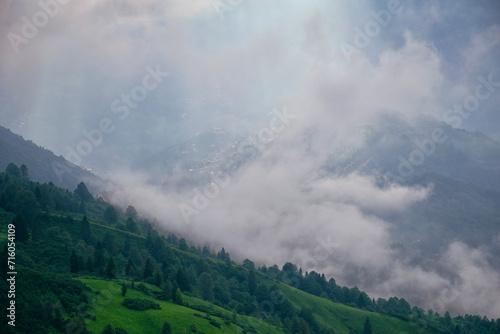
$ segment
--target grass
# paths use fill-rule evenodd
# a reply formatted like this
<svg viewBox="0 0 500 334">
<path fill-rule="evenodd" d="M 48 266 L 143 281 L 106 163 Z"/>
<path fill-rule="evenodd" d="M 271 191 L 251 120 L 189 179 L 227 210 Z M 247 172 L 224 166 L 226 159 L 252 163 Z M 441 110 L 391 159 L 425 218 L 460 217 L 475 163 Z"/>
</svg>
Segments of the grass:
<svg viewBox="0 0 500 334">
<path fill-rule="evenodd" d="M 286 297 L 299 311 L 303 306 L 312 307 L 314 315 L 318 322 L 334 330 L 335 334 L 349 334 L 352 329 L 357 333 L 363 333 L 364 322 L 368 316 L 372 327 L 373 334 L 379 333 L 390 334 L 417 334 L 422 328 L 416 325 L 398 318 L 354 308 L 338 303 L 332 302 L 323 298 L 311 295 L 282 283 L 277 283 L 278 286 Z M 426 328 L 425 333 L 431 334 L 436 332 L 430 329 Z"/>
<path fill-rule="evenodd" d="M 124 298 L 121 294 L 121 282 L 80 278 L 82 282 L 92 289 L 93 310 L 96 316 L 95 320 L 87 320 L 88 329 L 99 334 L 108 322 L 115 327 L 123 328 L 131 334 L 159 334 L 164 321 L 168 321 L 171 325 L 174 333 L 189 333 L 192 325 L 196 326 L 197 332 L 212 333 L 240 333 L 243 329 L 231 323 L 227 324 L 220 318 L 212 315 L 211 319 L 220 324 L 220 328 L 213 326 L 207 319 L 194 316 L 195 313 L 205 316 L 205 313 L 186 307 L 167 302 L 157 300 L 139 291 L 129 288 Z M 120 304 L 126 298 L 141 298 L 148 299 L 160 304 L 161 310 L 134 311 L 126 308 Z M 263 323 L 256 319 L 238 316 L 238 321 L 251 324 L 261 333 L 282 334 L 281 330 Z M 185 296 L 185 301 L 190 305 L 197 306 L 212 307 L 214 311 L 228 313 L 228 311 L 196 298 Z M 99 290 L 100 294 L 96 294 Z"/>
</svg>

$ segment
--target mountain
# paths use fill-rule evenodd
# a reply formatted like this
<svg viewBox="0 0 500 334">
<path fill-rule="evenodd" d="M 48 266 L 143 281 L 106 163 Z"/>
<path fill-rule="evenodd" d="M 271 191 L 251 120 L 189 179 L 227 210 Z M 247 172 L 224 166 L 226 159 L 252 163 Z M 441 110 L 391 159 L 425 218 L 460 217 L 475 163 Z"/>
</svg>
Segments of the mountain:
<svg viewBox="0 0 500 334">
<path fill-rule="evenodd" d="M 429 197 L 424 201 L 416 204 L 402 214 L 381 215 L 384 219 L 392 223 L 392 241 L 411 250 L 418 250 L 429 256 L 435 257 L 449 243 L 459 240 L 472 247 L 496 245 L 495 241 L 500 232 L 500 149 L 500 143 L 479 132 L 474 133 L 454 128 L 433 118 L 421 116 L 411 121 L 396 113 L 386 113 L 370 124 L 359 125 L 353 132 L 358 144 L 344 145 L 341 149 L 333 150 L 323 165 L 320 175 L 325 179 L 336 177 L 346 177 L 351 174 L 367 175 L 376 178 L 381 189 L 399 185 L 414 187 L 432 187 Z M 213 171 L 230 170 L 230 174 L 235 173 L 259 156 L 260 152 L 252 139 L 231 134 L 219 129 L 211 129 L 194 137 L 180 145 L 172 146 L 160 151 L 135 167 L 149 176 L 149 181 L 154 184 L 161 184 L 165 191 L 208 184 Z M 500 270 L 500 265 L 494 260 L 496 268 Z"/>
<path fill-rule="evenodd" d="M 11 264 L 16 272 L 8 274 L 3 268 L 0 284 L 5 291 L 15 285 L 15 295 L 0 294 L 1 305 L 12 305 L 11 317 L 2 317 L 2 333 L 131 333 L 159 333 L 164 327 L 170 327 L 173 333 L 342 333 L 444 333 L 500 333 L 500 321 L 469 315 L 454 317 L 411 305 L 403 298 L 373 299 L 358 289 L 338 285 L 335 280 L 313 271 L 305 273 L 290 262 L 283 266 L 257 267 L 249 258 L 237 264 L 223 248 L 215 254 L 207 247 L 195 246 L 145 219 L 130 205 L 125 212 L 100 198 L 96 200 L 49 184 L 38 184 L 5 172 L 0 174 L 0 241 L 4 246 L 1 255 L 5 263 L 12 252 L 7 251 L 7 242 L 15 241 L 15 263 Z M 15 225 L 15 239 L 7 240 L 10 222 Z M 29 216 L 26 207 L 32 208 Z"/>
<path fill-rule="evenodd" d="M 364 140 L 359 147 L 345 149 L 333 153 L 325 165 L 326 174 L 345 175 L 356 173 L 373 176 L 378 179 L 381 187 L 388 187 L 398 185 L 432 187 L 430 195 L 425 201 L 417 203 L 405 214 L 383 217 L 394 224 L 393 235 L 395 241 L 403 243 L 406 247 L 419 249 L 429 255 L 437 254 L 444 247 L 453 241 L 459 240 L 473 247 L 496 245 L 495 240 L 500 233 L 500 153 L 500 143 L 479 132 L 473 133 L 459 129 L 455 129 L 444 123 L 428 118 L 420 117 L 412 124 L 396 114 L 387 114 L 371 125 L 361 127 L 359 131 Z M 500 269 L 499 263 L 495 260 L 496 268 Z"/>
<path fill-rule="evenodd" d="M 415 120 L 411 121 L 406 120 L 398 113 L 388 113 L 379 117 L 374 123 L 358 127 L 358 136 L 362 138 L 362 144 L 356 147 L 345 147 L 341 150 L 333 152 L 324 168 L 331 173 L 346 175 L 354 172 L 378 176 L 382 182 L 406 184 L 410 184 L 415 176 L 432 173 L 452 178 L 465 183 L 475 184 L 482 187 L 500 190 L 500 143 L 479 132 L 474 133 L 459 129 L 453 128 L 449 125 L 431 118 L 421 116 Z"/>
<path fill-rule="evenodd" d="M 9 163 L 13 163 L 20 167 L 23 163 L 29 170 L 30 179 L 40 182 L 45 183 L 51 182 L 58 186 L 72 190 L 74 190 L 79 182 L 85 181 L 93 192 L 96 192 L 102 184 L 102 180 L 90 172 L 79 167 L 66 160 L 61 156 L 55 156 L 52 152 L 37 145 L 12 132 L 8 129 L 0 126 L 0 170 L 5 170 Z"/>
</svg>

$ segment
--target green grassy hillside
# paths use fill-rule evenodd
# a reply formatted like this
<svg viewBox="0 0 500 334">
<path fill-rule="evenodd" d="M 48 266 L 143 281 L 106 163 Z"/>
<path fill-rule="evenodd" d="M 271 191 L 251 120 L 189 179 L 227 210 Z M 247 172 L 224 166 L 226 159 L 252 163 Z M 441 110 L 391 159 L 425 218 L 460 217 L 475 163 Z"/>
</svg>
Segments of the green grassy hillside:
<svg viewBox="0 0 500 334">
<path fill-rule="evenodd" d="M 363 325 L 367 316 L 370 320 L 373 333 L 422 333 L 421 328 L 415 323 L 405 321 L 395 317 L 367 311 L 354 308 L 327 300 L 326 299 L 311 295 L 285 284 L 279 283 L 279 288 L 295 307 L 299 308 L 303 306 L 308 306 L 312 308 L 312 312 L 319 322 L 329 327 L 336 333 L 340 334 L 359 333 L 363 333 Z M 426 333 L 440 333 L 439 331 L 430 328 L 426 328 Z"/>
<path fill-rule="evenodd" d="M 92 311 L 95 315 L 95 320 L 88 320 L 88 329 L 98 334 L 107 323 L 111 324 L 116 328 L 124 328 L 131 334 L 150 334 L 159 333 L 164 322 L 168 321 L 172 326 L 173 333 L 189 333 L 195 325 L 197 332 L 210 333 L 239 333 L 244 329 L 237 324 L 250 324 L 260 333 L 280 334 L 285 332 L 271 325 L 263 323 L 257 319 L 244 316 L 237 316 L 236 324 L 211 314 L 210 319 L 220 324 L 220 328 L 214 327 L 209 320 L 200 316 L 206 316 L 207 313 L 196 310 L 204 307 L 214 313 L 222 313 L 228 315 L 232 314 L 224 309 L 213 305 L 197 298 L 189 297 L 184 298 L 188 306 L 182 306 L 168 302 L 156 300 L 140 291 L 129 289 L 124 297 L 121 293 L 121 283 L 113 281 L 80 278 L 79 280 L 92 289 Z M 153 310 L 139 311 L 131 310 L 121 305 L 125 298 L 142 298 L 151 300 L 160 304 L 161 310 Z M 149 285 L 149 289 L 158 289 Z"/>
</svg>

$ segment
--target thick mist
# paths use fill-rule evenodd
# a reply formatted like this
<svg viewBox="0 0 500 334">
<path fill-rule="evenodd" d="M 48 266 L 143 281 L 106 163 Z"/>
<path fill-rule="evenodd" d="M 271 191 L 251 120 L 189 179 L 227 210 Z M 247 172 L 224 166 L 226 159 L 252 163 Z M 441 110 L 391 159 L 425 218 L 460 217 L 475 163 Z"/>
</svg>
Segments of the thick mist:
<svg viewBox="0 0 500 334">
<path fill-rule="evenodd" d="M 0 4 L 2 36 L 0 78 L 0 123 L 77 164 L 110 178 L 118 185 L 109 198 L 118 205 L 134 205 L 143 215 L 156 217 L 166 229 L 217 249 L 224 246 L 236 260 L 247 258 L 265 265 L 293 262 L 305 270 L 323 272 L 341 284 L 357 286 L 375 298 L 397 296 L 439 312 L 474 313 L 500 317 L 500 274 L 489 265 L 490 247 L 472 249 L 458 239 L 430 261 L 416 260 L 417 254 L 401 254 L 391 241 L 390 224 L 383 218 L 395 213 L 403 216 L 412 205 L 428 199 L 433 185 L 424 188 L 398 186 L 380 187 L 374 178 L 354 173 L 346 176 L 326 175 L 323 166 L 332 153 L 364 144 L 360 126 L 370 124 L 390 109 L 409 119 L 425 114 L 459 128 L 479 130 L 500 139 L 498 107 L 500 100 L 500 65 L 497 60 L 500 49 L 500 8 L 494 0 L 478 4 L 465 1 L 422 2 L 400 1 L 265 1 L 261 0 L 133 1 L 120 0 L 75 2 L 52 1 L 49 10 L 35 2 L 27 4 L 11 0 Z M 215 128 L 242 137 L 257 154 L 236 169 L 223 165 L 208 171 L 211 178 L 181 187 L 169 188 L 150 183 L 151 176 L 137 171 L 136 166 L 164 148 L 182 143 L 199 133 Z M 179 166 L 168 177 L 172 183 L 191 177 L 192 172 Z"/>
</svg>

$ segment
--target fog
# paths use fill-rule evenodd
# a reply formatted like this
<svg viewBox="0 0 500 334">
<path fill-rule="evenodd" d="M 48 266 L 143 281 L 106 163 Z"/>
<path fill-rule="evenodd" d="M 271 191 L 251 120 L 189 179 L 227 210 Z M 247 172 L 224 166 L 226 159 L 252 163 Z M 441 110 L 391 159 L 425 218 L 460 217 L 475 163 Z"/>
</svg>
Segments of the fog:
<svg viewBox="0 0 500 334">
<path fill-rule="evenodd" d="M 126 1 L 53 2 L 45 24 L 35 17 L 43 9 L 39 3 L 8 0 L 0 4 L 0 26 L 2 30 L 0 80 L 1 124 L 73 162 L 112 179 L 118 185 L 108 198 L 120 206 L 134 205 L 144 216 L 155 217 L 164 227 L 214 251 L 224 246 L 235 259 L 249 258 L 262 265 L 294 263 L 308 271 L 316 270 L 336 279 L 338 283 L 358 287 L 376 298 L 396 295 L 427 309 L 500 317 L 500 274 L 488 264 L 491 248 L 472 249 L 458 239 L 435 256 L 430 266 L 414 254 L 401 254 L 392 242 L 389 222 L 384 218 L 394 213 L 404 215 L 413 204 L 426 200 L 433 191 L 432 184 L 425 188 L 396 186 L 381 188 L 373 177 L 355 173 L 345 176 L 325 175 L 324 163 L 334 151 L 363 145 L 361 126 L 373 123 L 377 117 L 390 111 L 408 119 L 427 114 L 441 121 L 453 114 L 457 127 L 479 131 L 500 139 L 499 96 L 496 85 L 471 113 L 447 112 L 475 92 L 480 77 L 500 82 L 500 24 L 500 6 L 495 2 L 439 1 L 284 1 L 245 0 L 235 1 Z M 210 181 L 182 187 L 168 188 L 149 183 L 151 175 L 134 167 L 158 152 L 214 127 L 243 138 L 256 138 L 253 147 L 259 153 L 235 171 L 219 166 L 210 172 Z M 193 177 L 179 165 L 169 176 L 171 182 Z M 26 21 L 39 23 L 34 32 L 25 27 Z"/>
</svg>

